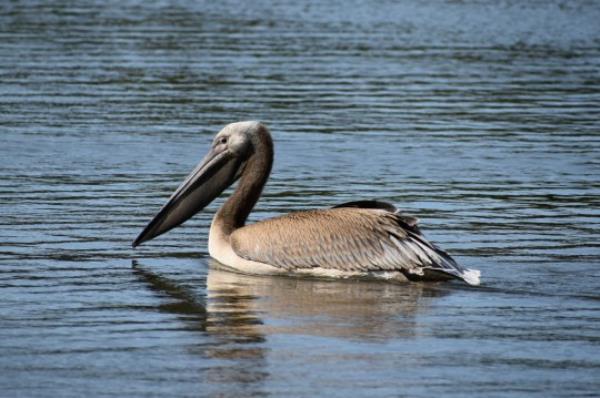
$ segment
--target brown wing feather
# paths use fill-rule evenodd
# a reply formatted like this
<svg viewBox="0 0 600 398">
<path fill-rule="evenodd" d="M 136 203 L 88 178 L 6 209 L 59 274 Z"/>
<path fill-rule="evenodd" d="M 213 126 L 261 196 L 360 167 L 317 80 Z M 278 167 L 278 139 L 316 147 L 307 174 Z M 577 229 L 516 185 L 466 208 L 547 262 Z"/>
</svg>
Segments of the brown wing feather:
<svg viewBox="0 0 600 398">
<path fill-rule="evenodd" d="M 270 219 L 238 229 L 231 236 L 232 249 L 241 257 L 290 270 L 301 268 L 318 267 L 348 271 L 387 271 L 394 270 L 416 275 L 423 275 L 424 268 L 433 268 L 453 274 L 461 269 L 452 259 L 423 238 L 416 227 L 407 224 L 402 215 L 384 210 L 346 207 L 293 213 L 283 216 Z"/>
</svg>

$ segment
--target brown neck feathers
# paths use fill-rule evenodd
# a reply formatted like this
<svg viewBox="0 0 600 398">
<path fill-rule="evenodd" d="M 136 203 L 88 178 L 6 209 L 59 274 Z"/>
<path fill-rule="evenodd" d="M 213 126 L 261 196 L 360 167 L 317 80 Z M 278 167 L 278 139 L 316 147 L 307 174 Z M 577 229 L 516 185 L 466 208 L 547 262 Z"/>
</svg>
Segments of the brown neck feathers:
<svg viewBox="0 0 600 398">
<path fill-rule="evenodd" d="M 257 202 L 265 185 L 270 173 L 273 161 L 273 144 L 270 135 L 265 127 L 261 125 L 258 132 L 254 138 L 252 151 L 247 160 L 238 185 L 235 191 L 226 201 L 217 213 L 215 221 L 220 223 L 224 233 L 228 236 L 236 229 L 244 226 L 246 219 Z"/>
</svg>

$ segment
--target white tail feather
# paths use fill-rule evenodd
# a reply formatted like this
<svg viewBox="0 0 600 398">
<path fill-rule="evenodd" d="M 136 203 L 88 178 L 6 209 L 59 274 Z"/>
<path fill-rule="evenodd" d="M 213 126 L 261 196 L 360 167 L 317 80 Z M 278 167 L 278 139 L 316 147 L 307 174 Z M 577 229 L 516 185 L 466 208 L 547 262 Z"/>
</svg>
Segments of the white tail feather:
<svg viewBox="0 0 600 398">
<path fill-rule="evenodd" d="M 481 273 L 479 270 L 471 269 L 465 269 L 462 273 L 461 271 L 461 276 L 464 281 L 470 285 L 476 286 L 480 285 L 480 277 Z"/>
</svg>

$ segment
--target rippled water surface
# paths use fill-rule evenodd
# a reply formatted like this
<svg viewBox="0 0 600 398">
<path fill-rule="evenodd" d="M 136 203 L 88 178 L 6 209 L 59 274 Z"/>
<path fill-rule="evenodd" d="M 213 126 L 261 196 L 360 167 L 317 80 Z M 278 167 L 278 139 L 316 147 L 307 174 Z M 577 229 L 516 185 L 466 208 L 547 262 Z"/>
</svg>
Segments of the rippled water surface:
<svg viewBox="0 0 600 398">
<path fill-rule="evenodd" d="M 281 2 L 2 1 L 0 10 L 0 395 L 12 396 L 315 396 L 597 396 L 600 386 L 600 4 L 593 1 L 517 1 Z M 219 201 L 185 225 L 133 251 L 129 244 L 207 149 L 212 135 L 230 121 L 260 119 L 270 126 L 277 146 L 274 172 L 251 221 L 295 210 L 334 205 L 348 200 L 383 199 L 419 216 L 426 235 L 453 254 L 461 264 L 482 270 L 484 286 L 474 289 L 460 284 L 397 284 L 239 276 L 214 268 L 206 250 L 209 223 Z"/>
</svg>

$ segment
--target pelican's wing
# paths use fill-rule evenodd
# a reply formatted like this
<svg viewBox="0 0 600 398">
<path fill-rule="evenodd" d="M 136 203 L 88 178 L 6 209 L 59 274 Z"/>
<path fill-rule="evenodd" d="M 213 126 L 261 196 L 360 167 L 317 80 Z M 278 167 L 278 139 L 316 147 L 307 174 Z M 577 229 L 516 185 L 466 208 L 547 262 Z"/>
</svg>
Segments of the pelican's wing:
<svg viewBox="0 0 600 398">
<path fill-rule="evenodd" d="M 386 271 L 400 271 L 410 279 L 424 279 L 444 277 L 456 277 L 472 284 L 478 284 L 478 276 L 461 267 L 446 253 L 425 240 L 415 225 L 406 222 L 406 216 L 410 221 L 414 218 L 378 208 L 364 208 L 348 206 L 322 210 L 298 212 L 270 219 L 238 229 L 231 236 L 231 245 L 236 254 L 243 258 L 290 270 L 315 267 L 345 271 L 361 271 L 365 272 Z"/>
</svg>

